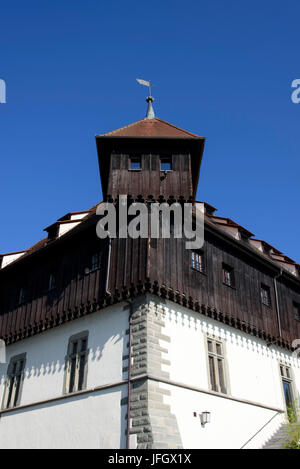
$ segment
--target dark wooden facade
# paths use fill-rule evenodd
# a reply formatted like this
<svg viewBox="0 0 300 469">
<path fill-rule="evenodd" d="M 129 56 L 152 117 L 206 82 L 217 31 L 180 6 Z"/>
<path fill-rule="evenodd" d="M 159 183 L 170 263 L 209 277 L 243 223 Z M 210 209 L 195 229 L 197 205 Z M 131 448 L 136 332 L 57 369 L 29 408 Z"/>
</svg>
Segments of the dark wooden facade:
<svg viewBox="0 0 300 469">
<path fill-rule="evenodd" d="M 300 280 L 286 271 L 277 279 L 282 336 L 279 333 L 274 278 L 280 274 L 280 267 L 276 262 L 261 255 L 245 240 L 236 240 L 213 224 L 208 213 L 206 220 L 204 253 L 205 267 L 204 273 L 191 268 L 191 253 L 186 249 L 184 239 L 113 239 L 111 243 L 111 254 L 108 240 L 99 240 L 96 235 L 97 216 L 93 211 L 81 224 L 60 238 L 42 243 L 39 249 L 34 250 L 0 271 L 0 335 L 8 344 L 93 312 L 115 302 L 149 292 L 173 301 L 250 334 L 289 349 L 293 340 L 300 337 L 300 322 L 294 317 L 293 302 L 300 304 Z M 203 139 L 168 137 L 151 138 L 147 135 L 144 139 L 140 136 L 102 138 L 98 143 L 100 166 L 104 196 L 116 200 L 119 194 L 129 194 L 134 198 L 157 199 L 161 196 L 167 200 L 172 196 L 177 200 L 189 200 L 195 196 L 203 147 Z M 222 263 L 232 266 L 235 273 L 235 287 L 229 287 L 223 283 Z M 161 155 L 171 155 L 173 164 L 172 170 L 165 179 L 160 170 L 159 159 Z M 137 154 L 142 156 L 142 167 L 140 171 L 129 171 L 128 158 Z M 262 305 L 260 291 L 262 283 L 270 288 L 271 306 Z M 91 257 L 97 252 L 101 253 L 100 267 L 91 271 Z M 49 291 L 49 277 L 52 272 L 57 273 L 55 288 Z M 26 296 L 22 304 L 18 304 L 20 287 L 26 289 Z"/>
<path fill-rule="evenodd" d="M 119 194 L 127 194 L 135 198 L 139 196 L 146 198 L 150 196 L 157 200 L 160 196 L 167 200 L 171 197 L 176 199 L 180 197 L 185 200 L 193 199 L 196 193 L 201 157 L 201 153 L 197 155 L 197 148 L 202 142 L 184 139 L 173 141 L 169 139 L 165 141 L 157 138 L 154 142 L 149 139 L 135 142 L 128 138 L 122 142 L 111 139 L 99 142 L 99 149 L 104 150 L 103 158 L 107 160 L 107 167 L 103 167 L 101 175 L 104 196 L 115 200 Z M 160 169 L 160 159 L 169 157 L 172 163 L 172 171 L 165 172 Z M 130 170 L 130 161 L 132 157 L 139 157 L 141 161 L 141 170 Z M 100 161 L 102 157 L 101 152 Z"/>
</svg>

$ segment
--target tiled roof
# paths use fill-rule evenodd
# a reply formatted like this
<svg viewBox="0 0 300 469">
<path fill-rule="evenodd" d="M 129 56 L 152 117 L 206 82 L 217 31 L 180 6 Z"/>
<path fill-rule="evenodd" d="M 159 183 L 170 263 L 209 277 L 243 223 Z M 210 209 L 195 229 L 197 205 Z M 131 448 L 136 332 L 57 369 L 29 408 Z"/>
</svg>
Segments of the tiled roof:
<svg viewBox="0 0 300 469">
<path fill-rule="evenodd" d="M 145 118 L 138 121 L 102 135 L 98 135 L 98 137 L 158 137 L 181 138 L 202 138 L 202 137 L 182 129 L 176 126 L 158 118 L 149 119 Z"/>
<path fill-rule="evenodd" d="M 53 225 L 58 224 L 63 224 L 68 222 L 74 224 L 74 228 L 79 224 L 94 215 L 96 211 L 96 209 L 99 204 L 96 204 L 88 210 L 84 212 L 70 212 L 56 221 Z M 20 258 L 23 258 L 35 252 L 39 251 L 47 245 L 49 241 L 49 237 L 45 237 L 30 247 L 23 251 L 13 252 L 15 253 L 10 253 L 0 254 L 0 269 L 1 267 L 1 259 L 6 256 L 10 256 L 14 254 L 19 254 L 23 253 L 23 255 L 17 258 L 8 264 L 16 263 Z M 69 217 L 74 214 L 78 214 L 80 213 L 86 213 L 88 214 L 81 219 L 76 221 L 70 220 L 66 221 L 64 217 Z"/>
<path fill-rule="evenodd" d="M 272 261 L 274 261 L 281 267 L 283 267 L 295 276 L 299 277 L 300 267 L 295 261 L 281 253 L 281 252 L 263 240 L 259 240 L 252 237 L 255 235 L 229 218 L 222 217 L 218 217 L 213 213 L 218 209 L 204 202 L 195 202 L 199 204 L 204 204 L 205 210 L 205 218 L 207 223 L 213 225 L 217 228 L 228 233 L 228 229 L 234 229 L 236 233 L 231 233 L 235 239 L 242 241 L 240 233 L 243 233 L 249 240 L 248 246 L 252 251 L 253 249 L 266 259 L 267 258 Z M 24 252 L 25 253 L 11 262 L 12 263 L 17 263 L 19 259 L 29 255 L 40 250 L 48 244 L 49 240 L 48 238 L 44 238 L 26 250 L 18 252 L 20 253 Z M 87 220 L 96 213 L 98 203 L 88 210 L 84 212 L 71 212 L 59 219 L 56 223 L 66 223 L 65 217 L 70 218 L 71 214 L 85 213 L 89 213 L 77 222 L 79 224 Z M 8 255 L 18 254 L 19 253 L 0 254 L 0 267 L 1 265 L 1 258 Z M 265 245 L 268 249 L 267 250 L 263 249 Z M 55 243 L 55 240 L 50 243 Z"/>
</svg>

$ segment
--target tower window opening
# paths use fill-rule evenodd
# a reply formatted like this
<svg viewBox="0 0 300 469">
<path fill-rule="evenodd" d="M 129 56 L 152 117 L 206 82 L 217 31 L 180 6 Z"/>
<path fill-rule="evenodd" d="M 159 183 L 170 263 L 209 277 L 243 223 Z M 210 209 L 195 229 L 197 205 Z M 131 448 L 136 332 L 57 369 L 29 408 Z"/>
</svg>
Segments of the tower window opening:
<svg viewBox="0 0 300 469">
<path fill-rule="evenodd" d="M 130 160 L 129 165 L 129 169 L 132 170 L 141 170 L 141 157 L 131 157 Z"/>
<path fill-rule="evenodd" d="M 170 157 L 161 157 L 160 162 L 160 167 L 161 171 L 172 171 L 172 158 Z"/>
</svg>

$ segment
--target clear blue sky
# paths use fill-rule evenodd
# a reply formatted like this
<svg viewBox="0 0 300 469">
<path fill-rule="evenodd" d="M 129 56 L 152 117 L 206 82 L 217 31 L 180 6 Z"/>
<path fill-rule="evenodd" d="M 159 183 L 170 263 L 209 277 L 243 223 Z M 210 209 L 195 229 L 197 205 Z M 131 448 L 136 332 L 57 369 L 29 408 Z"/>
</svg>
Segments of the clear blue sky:
<svg viewBox="0 0 300 469">
<path fill-rule="evenodd" d="M 25 249 L 45 235 L 41 230 L 69 211 L 79 211 L 90 207 L 102 199 L 94 135 L 115 129 L 144 117 L 146 89 L 135 82 L 136 77 L 151 79 L 157 86 L 153 89 L 156 115 L 161 118 L 207 138 L 197 200 L 204 200 L 218 208 L 219 216 L 229 216 L 300 263 L 299 226 L 300 106 L 291 102 L 291 81 L 300 77 L 299 29 L 300 1 L 200 1 L 156 0 L 148 2 L 130 1 L 15 1 L 1 3 L 0 22 L 0 77 L 7 82 L 7 104 L 0 104 L 0 149 L 1 161 L 0 208 L 1 216 L 0 253 Z"/>
</svg>

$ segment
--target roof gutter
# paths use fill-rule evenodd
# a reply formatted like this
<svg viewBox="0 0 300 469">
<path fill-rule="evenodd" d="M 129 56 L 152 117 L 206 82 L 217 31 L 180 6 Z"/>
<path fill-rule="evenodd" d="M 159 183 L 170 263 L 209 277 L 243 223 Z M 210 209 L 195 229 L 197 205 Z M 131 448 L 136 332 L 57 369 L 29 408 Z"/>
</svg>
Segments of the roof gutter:
<svg viewBox="0 0 300 469">
<path fill-rule="evenodd" d="M 280 271 L 274 278 L 274 285 L 276 304 L 276 310 L 277 316 L 278 328 L 279 338 L 282 338 L 282 331 L 281 326 L 280 311 L 279 300 L 278 291 L 278 287 L 277 282 L 278 278 L 282 276 L 283 271 L 281 268 Z"/>
</svg>

